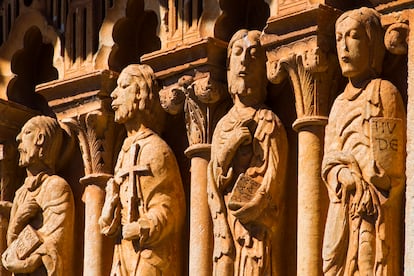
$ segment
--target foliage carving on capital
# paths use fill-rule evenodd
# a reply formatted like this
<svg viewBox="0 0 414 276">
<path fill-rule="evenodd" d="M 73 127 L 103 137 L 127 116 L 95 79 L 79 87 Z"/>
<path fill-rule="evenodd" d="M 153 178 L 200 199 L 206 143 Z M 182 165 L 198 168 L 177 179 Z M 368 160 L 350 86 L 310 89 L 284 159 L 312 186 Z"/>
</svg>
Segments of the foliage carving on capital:
<svg viewBox="0 0 414 276">
<path fill-rule="evenodd" d="M 316 44 L 316 38 L 309 38 L 311 39 L 301 41 L 275 49 L 268 55 L 270 57 L 267 63 L 267 73 L 269 81 L 276 84 L 288 78 L 290 81 L 294 92 L 296 109 L 298 119 L 319 116 L 327 116 L 330 104 L 334 96 L 333 94 L 336 90 L 337 82 L 339 75 L 336 56 L 327 51 L 323 47 Z"/>
<path fill-rule="evenodd" d="M 77 135 L 84 165 L 85 175 L 96 174 L 109 174 L 113 172 L 113 168 L 115 161 L 115 150 L 119 145 L 120 137 L 125 133 L 122 131 L 116 131 L 120 128 L 113 121 L 113 116 L 114 115 L 99 111 L 95 111 L 87 114 L 83 114 L 73 118 L 64 119 L 63 122 L 65 124 Z"/>
<path fill-rule="evenodd" d="M 161 104 L 164 110 L 173 115 L 175 115 L 183 111 L 185 115 L 185 120 L 189 145 L 204 144 L 210 144 L 212 133 L 215 125 L 224 113 L 222 102 L 226 94 L 226 88 L 225 84 L 215 80 L 211 77 L 210 73 L 198 73 L 195 77 L 186 75 L 181 77 L 176 84 L 166 87 L 159 92 Z"/>
</svg>

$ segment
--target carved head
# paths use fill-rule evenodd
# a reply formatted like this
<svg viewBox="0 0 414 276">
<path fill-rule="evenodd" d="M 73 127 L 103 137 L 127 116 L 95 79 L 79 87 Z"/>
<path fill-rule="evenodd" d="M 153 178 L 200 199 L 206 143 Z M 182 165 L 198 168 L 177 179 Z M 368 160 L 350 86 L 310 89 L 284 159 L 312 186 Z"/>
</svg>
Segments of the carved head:
<svg viewBox="0 0 414 276">
<path fill-rule="evenodd" d="M 365 79 L 377 77 L 381 72 L 383 59 L 385 52 L 384 39 L 384 32 L 380 20 L 380 14 L 374 10 L 369 8 L 364 7 L 359 9 L 346 12 L 340 16 L 336 22 L 336 35 L 338 56 L 343 75 L 349 78 L 365 78 Z"/>
<path fill-rule="evenodd" d="M 265 52 L 260 42 L 260 32 L 256 30 L 250 31 L 243 29 L 235 33 L 231 39 L 228 46 L 227 66 L 228 70 L 227 75 L 228 79 L 229 91 L 233 98 L 237 95 L 240 98 L 245 98 L 256 99 L 257 103 L 263 102 L 266 94 L 266 86 L 267 82 L 266 71 L 266 57 Z"/>
<path fill-rule="evenodd" d="M 53 118 L 45 116 L 36 116 L 27 121 L 18 135 L 16 139 L 18 143 L 18 150 L 20 154 L 19 162 L 19 166 L 23 167 L 27 167 L 31 165 L 43 164 L 54 172 L 56 162 L 61 148 L 63 137 L 63 132 L 57 120 Z"/>
<path fill-rule="evenodd" d="M 143 120 L 152 125 L 157 123 L 157 120 L 161 118 L 162 111 L 160 106 L 158 93 L 159 89 L 154 73 L 150 66 L 144 65 L 132 64 L 123 69 L 118 78 L 117 83 L 117 87 L 111 94 L 112 102 L 111 106 L 115 113 L 115 121 L 122 124 L 138 116 Z"/>
</svg>

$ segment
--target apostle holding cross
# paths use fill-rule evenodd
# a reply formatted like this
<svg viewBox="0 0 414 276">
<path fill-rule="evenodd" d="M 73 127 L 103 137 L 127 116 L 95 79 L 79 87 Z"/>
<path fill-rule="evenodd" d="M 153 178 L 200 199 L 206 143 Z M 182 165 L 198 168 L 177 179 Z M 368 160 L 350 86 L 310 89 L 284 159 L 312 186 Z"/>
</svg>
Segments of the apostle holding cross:
<svg viewBox="0 0 414 276">
<path fill-rule="evenodd" d="M 125 139 L 116 164 L 114 177 L 107 182 L 105 202 L 99 222 L 103 234 L 117 237 L 115 248 L 111 275 L 166 275 L 170 276 L 181 275 L 180 266 L 180 237 L 185 215 L 185 204 L 182 183 L 177 163 L 173 153 L 166 143 L 155 133 L 158 128 L 162 110 L 158 98 L 158 91 L 153 71 L 148 65 L 129 65 L 121 73 L 118 79 L 118 87 L 110 94 L 113 100 L 112 107 L 115 112 L 115 122 L 125 125 L 128 137 Z"/>
</svg>

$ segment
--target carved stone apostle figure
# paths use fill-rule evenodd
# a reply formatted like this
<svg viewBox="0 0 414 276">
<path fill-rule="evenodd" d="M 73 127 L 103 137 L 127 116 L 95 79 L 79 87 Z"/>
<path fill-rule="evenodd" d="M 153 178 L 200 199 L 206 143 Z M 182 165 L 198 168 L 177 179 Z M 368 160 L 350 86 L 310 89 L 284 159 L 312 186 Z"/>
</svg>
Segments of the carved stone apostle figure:
<svg viewBox="0 0 414 276">
<path fill-rule="evenodd" d="M 13 203 L 10 216 L 10 221 L 7 233 L 7 241 L 8 247 L 2 256 L 2 261 L 5 268 L 17 275 L 46 275 L 50 276 L 73 275 L 73 262 L 74 210 L 74 202 L 71 188 L 64 179 L 55 174 L 55 165 L 62 145 L 63 131 L 55 119 L 44 116 L 35 116 L 25 124 L 17 138 L 19 155 L 19 165 L 26 168 L 27 176 L 22 187 L 17 190 Z"/>
<path fill-rule="evenodd" d="M 330 201 L 323 246 L 323 270 L 326 275 L 401 275 L 400 262 L 402 192 L 404 188 L 405 124 L 405 109 L 399 92 L 395 86 L 388 81 L 379 78 L 385 51 L 380 16 L 376 11 L 368 8 L 362 8 L 357 10 L 349 11 L 340 16 L 336 23 L 337 52 L 342 73 L 349 81 L 343 93 L 338 96 L 333 105 L 326 130 L 325 151 L 322 167 L 322 176 L 328 190 Z"/>
<path fill-rule="evenodd" d="M 112 107 L 115 112 L 115 121 L 125 125 L 128 136 L 124 142 L 117 161 L 114 177 L 108 181 L 106 189 L 106 197 L 100 220 L 101 232 L 106 235 L 117 237 L 115 248 L 111 275 L 121 276 L 138 275 L 142 276 L 163 275 L 170 276 L 181 275 L 180 266 L 180 245 L 185 214 L 185 202 L 181 178 L 175 157 L 171 149 L 158 135 L 155 131 L 159 126 L 159 121 L 162 116 L 155 77 L 151 68 L 146 65 L 129 65 L 119 75 L 117 88 L 110 94 L 113 100 Z"/>
<path fill-rule="evenodd" d="M 218 276 L 235 275 L 277 275 L 277 265 L 278 259 L 274 253 L 280 246 L 277 241 L 280 237 L 280 215 L 284 210 L 284 181 L 287 158 L 287 140 L 284 128 L 276 115 L 264 105 L 266 94 L 266 59 L 265 52 L 259 41 L 260 31 L 239 30 L 230 40 L 228 48 L 228 87 L 234 103 L 233 107 L 219 122 L 213 134 L 211 160 L 208 167 L 208 199 L 213 221 L 214 233 L 213 274 Z"/>
</svg>

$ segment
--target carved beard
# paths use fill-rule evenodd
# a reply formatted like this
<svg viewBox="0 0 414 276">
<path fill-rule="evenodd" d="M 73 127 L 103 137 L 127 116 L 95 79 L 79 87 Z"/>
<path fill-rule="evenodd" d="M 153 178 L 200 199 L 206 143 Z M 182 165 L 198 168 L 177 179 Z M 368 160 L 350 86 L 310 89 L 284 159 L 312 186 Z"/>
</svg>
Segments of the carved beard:
<svg viewBox="0 0 414 276">
<path fill-rule="evenodd" d="M 115 113 L 115 122 L 120 123 L 120 124 L 124 123 L 135 116 L 135 114 L 138 108 L 138 104 L 136 100 L 134 103 L 125 103 L 119 106 Z"/>
<path fill-rule="evenodd" d="M 38 146 L 34 145 L 33 145 L 30 147 L 20 148 L 19 151 L 20 155 L 19 156 L 19 166 L 21 167 L 25 167 L 34 162 L 32 161 L 36 159 L 36 157 L 39 158 L 39 150 Z"/>
<path fill-rule="evenodd" d="M 229 85 L 229 89 L 230 93 L 234 95 L 238 94 L 239 95 L 244 94 L 247 92 L 248 88 L 246 88 L 246 83 L 244 79 L 240 78 L 234 78 L 230 83 Z"/>
</svg>

